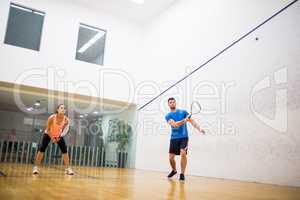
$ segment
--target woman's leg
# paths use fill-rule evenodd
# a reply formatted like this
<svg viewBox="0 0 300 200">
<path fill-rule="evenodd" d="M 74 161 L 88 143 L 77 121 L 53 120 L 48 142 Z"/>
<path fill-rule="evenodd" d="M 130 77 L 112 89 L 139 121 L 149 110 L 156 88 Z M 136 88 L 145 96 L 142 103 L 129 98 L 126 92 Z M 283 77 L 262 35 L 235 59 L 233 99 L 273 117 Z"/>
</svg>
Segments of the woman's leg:
<svg viewBox="0 0 300 200">
<path fill-rule="evenodd" d="M 59 146 L 62 153 L 64 164 L 67 168 L 69 165 L 69 158 L 67 150 L 67 148 L 64 138 L 60 138 L 60 139 L 57 143 Z"/>
<path fill-rule="evenodd" d="M 42 140 L 42 142 L 40 146 L 34 163 L 36 165 L 33 168 L 33 172 L 34 174 L 38 174 L 39 172 L 37 165 L 40 165 L 44 155 L 44 153 L 48 145 L 51 140 L 51 139 L 48 134 L 44 134 Z"/>
<path fill-rule="evenodd" d="M 63 160 L 64 164 L 66 167 L 67 169 L 69 166 L 69 157 L 68 153 L 64 153 L 63 156 Z"/>
<path fill-rule="evenodd" d="M 69 156 L 67 150 L 67 148 L 64 138 L 62 138 L 58 141 L 57 145 L 58 144 L 61 150 L 63 158 L 64 164 L 66 168 L 66 173 L 69 175 L 73 175 L 74 173 L 70 167 L 69 166 Z"/>
<path fill-rule="evenodd" d="M 44 155 L 44 152 L 38 151 L 34 164 L 36 165 L 40 165 Z"/>
</svg>

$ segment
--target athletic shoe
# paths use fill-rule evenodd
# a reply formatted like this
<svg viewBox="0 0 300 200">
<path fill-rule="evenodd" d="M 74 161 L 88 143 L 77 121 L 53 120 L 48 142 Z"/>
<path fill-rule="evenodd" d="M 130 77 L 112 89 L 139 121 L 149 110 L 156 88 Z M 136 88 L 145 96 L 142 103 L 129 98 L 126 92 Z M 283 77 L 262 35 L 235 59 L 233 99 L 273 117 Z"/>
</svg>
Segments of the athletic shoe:
<svg viewBox="0 0 300 200">
<path fill-rule="evenodd" d="M 185 178 L 184 174 L 180 174 L 180 178 L 179 179 L 180 181 L 184 181 L 185 179 Z"/>
<path fill-rule="evenodd" d="M 33 172 L 31 173 L 35 174 L 39 174 L 39 170 L 37 166 L 34 166 L 33 168 Z"/>
<path fill-rule="evenodd" d="M 173 170 L 172 170 L 167 177 L 170 178 L 174 176 L 177 172 Z"/>
<path fill-rule="evenodd" d="M 68 175 L 74 175 L 74 174 L 73 170 L 69 167 L 65 169 L 65 173 Z"/>
</svg>

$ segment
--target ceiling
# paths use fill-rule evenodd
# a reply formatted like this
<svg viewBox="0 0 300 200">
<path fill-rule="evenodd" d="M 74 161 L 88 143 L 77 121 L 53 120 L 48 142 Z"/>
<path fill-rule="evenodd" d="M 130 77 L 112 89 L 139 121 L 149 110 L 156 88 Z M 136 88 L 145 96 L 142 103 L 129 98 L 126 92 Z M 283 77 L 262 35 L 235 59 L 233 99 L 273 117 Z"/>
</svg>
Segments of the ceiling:
<svg viewBox="0 0 300 200">
<path fill-rule="evenodd" d="M 164 11 L 168 8 L 178 0 L 144 0 L 143 4 L 134 3 L 134 0 L 69 0 L 73 3 L 77 3 L 81 6 L 84 6 L 98 10 L 102 10 L 107 12 L 113 15 L 128 19 L 137 23 L 141 24 L 145 23 L 150 20 Z"/>
</svg>

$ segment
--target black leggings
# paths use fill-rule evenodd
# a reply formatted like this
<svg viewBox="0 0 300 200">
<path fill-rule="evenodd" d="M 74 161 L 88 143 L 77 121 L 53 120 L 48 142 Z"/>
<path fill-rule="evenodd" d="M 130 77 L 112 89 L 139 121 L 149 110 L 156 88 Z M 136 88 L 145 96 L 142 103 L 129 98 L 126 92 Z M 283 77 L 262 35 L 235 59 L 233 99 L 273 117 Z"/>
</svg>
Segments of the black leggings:
<svg viewBox="0 0 300 200">
<path fill-rule="evenodd" d="M 39 148 L 39 151 L 44 153 L 48 145 L 51 140 L 50 136 L 47 134 L 43 134 L 42 142 Z M 64 138 L 60 138 L 60 139 L 57 143 L 60 148 L 60 149 L 63 154 L 67 153 L 67 148 Z"/>
</svg>

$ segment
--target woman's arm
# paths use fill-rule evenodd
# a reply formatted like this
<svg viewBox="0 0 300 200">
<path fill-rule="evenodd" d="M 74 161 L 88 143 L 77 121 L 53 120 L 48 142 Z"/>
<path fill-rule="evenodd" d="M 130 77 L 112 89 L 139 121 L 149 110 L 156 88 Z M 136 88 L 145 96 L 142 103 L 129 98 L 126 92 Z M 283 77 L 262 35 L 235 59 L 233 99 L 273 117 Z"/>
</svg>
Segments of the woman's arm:
<svg viewBox="0 0 300 200">
<path fill-rule="evenodd" d="M 54 117 L 50 116 L 47 121 L 47 124 L 45 132 L 46 133 L 50 136 L 50 130 L 53 123 L 53 118 Z"/>
<path fill-rule="evenodd" d="M 62 131 L 60 135 L 60 137 L 63 137 L 68 133 L 70 124 L 69 122 L 70 122 L 69 118 L 66 117 L 66 120 Z"/>
<path fill-rule="evenodd" d="M 57 143 L 59 140 L 60 139 L 52 136 L 50 131 L 53 124 L 53 116 L 50 116 L 47 121 L 47 126 L 45 131 L 46 135 L 47 133 L 51 139 L 53 143 Z"/>
</svg>

